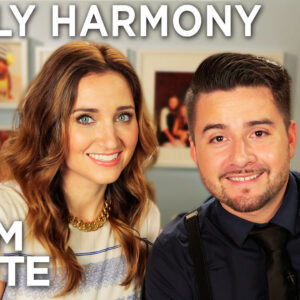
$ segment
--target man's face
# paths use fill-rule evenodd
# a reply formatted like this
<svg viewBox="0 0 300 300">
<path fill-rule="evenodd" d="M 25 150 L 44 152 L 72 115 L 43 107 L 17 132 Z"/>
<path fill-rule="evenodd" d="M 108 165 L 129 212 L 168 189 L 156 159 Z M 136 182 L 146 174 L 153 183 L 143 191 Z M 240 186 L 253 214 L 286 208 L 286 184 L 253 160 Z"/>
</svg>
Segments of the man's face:
<svg viewBox="0 0 300 300">
<path fill-rule="evenodd" d="M 202 179 L 210 193 L 216 197 L 224 208 L 234 213 L 254 212 L 275 201 L 281 201 L 288 181 L 290 159 L 294 156 L 296 140 L 296 126 L 292 121 L 287 132 L 282 116 L 276 106 L 270 89 L 263 87 L 238 87 L 228 91 L 220 90 L 205 94 L 201 94 L 196 106 L 194 132 L 196 142 L 191 141 L 191 154 L 198 167 Z"/>
<path fill-rule="evenodd" d="M 170 97 L 168 103 L 170 109 L 173 110 L 174 110 L 178 107 L 179 101 L 177 97 L 173 96 L 174 97 Z"/>
</svg>

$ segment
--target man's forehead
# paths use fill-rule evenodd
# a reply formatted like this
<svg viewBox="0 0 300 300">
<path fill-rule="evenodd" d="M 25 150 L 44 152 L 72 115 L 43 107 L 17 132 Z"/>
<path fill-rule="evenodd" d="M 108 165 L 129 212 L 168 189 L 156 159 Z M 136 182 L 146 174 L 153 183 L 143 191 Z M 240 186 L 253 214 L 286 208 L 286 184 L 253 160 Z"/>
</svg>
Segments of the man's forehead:
<svg viewBox="0 0 300 300">
<path fill-rule="evenodd" d="M 239 86 L 235 88 L 228 90 L 215 90 L 211 92 L 201 93 L 198 96 L 196 100 L 196 109 L 206 109 L 213 106 L 217 106 L 221 108 L 221 109 L 225 109 L 229 106 L 247 107 L 253 105 L 265 105 L 266 103 L 272 106 L 276 107 L 276 103 L 273 95 L 271 90 L 267 87 L 261 86 L 249 87 Z M 254 110 L 257 107 L 253 107 Z"/>
<path fill-rule="evenodd" d="M 197 101 L 203 98 L 205 98 L 211 95 L 218 94 L 228 94 L 235 93 L 239 91 L 263 91 L 273 98 L 272 90 L 267 86 L 263 85 L 254 85 L 246 86 L 242 85 L 238 85 L 233 88 L 224 90 L 225 89 L 217 89 L 207 92 L 200 92 L 198 93 L 196 101 Z"/>
<path fill-rule="evenodd" d="M 208 93 L 201 94 L 197 100 L 195 116 L 196 118 L 196 123 L 200 123 L 204 125 L 203 123 L 210 123 L 233 124 L 240 120 L 240 123 L 248 123 L 254 121 L 282 117 L 277 107 L 273 96 L 270 89 L 265 87 L 238 87 L 229 91 L 218 90 Z"/>
</svg>

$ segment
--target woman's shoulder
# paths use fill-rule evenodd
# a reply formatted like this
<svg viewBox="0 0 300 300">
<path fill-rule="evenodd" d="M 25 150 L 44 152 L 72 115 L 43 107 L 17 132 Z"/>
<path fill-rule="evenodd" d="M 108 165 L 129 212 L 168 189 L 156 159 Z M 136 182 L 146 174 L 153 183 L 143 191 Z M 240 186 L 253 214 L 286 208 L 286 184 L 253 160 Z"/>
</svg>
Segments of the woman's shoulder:
<svg viewBox="0 0 300 300">
<path fill-rule="evenodd" d="M 11 222 L 16 221 L 14 220 L 19 220 L 23 221 L 25 219 L 27 212 L 27 206 L 22 194 L 21 188 L 16 181 L 8 181 L 0 183 L 0 221 L 8 224 L 5 225 L 9 226 Z"/>
<path fill-rule="evenodd" d="M 18 192 L 19 194 L 21 191 L 19 184 L 14 180 L 10 180 L 8 181 L 4 181 L 0 182 L 0 190 L 1 192 L 5 190 L 7 191 L 11 191 L 13 190 Z"/>
<path fill-rule="evenodd" d="M 150 200 L 148 200 L 148 209 L 146 213 L 146 218 L 148 218 L 150 220 L 155 220 L 160 222 L 160 212 L 158 207 L 157 204 Z"/>
<path fill-rule="evenodd" d="M 9 181 L 1 182 L 0 183 L 0 204 L 4 199 L 7 200 L 22 199 L 23 203 L 24 201 L 24 200 L 21 189 L 19 185 L 16 181 L 12 180 Z"/>
<path fill-rule="evenodd" d="M 145 209 L 144 213 L 144 217 L 142 218 L 140 234 L 142 238 L 146 238 L 151 242 L 153 243 L 157 237 L 161 230 L 161 219 L 160 212 L 157 206 L 153 201 L 149 200 L 148 199 Z"/>
</svg>

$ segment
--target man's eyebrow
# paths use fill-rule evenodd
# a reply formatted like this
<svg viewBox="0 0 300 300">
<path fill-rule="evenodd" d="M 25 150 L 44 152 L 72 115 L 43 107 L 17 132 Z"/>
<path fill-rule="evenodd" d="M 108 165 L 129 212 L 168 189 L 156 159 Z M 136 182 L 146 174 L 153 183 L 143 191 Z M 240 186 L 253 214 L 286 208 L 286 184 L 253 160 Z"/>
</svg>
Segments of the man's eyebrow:
<svg viewBox="0 0 300 300">
<path fill-rule="evenodd" d="M 226 125 L 224 124 L 218 123 L 216 124 L 210 124 L 206 125 L 202 131 L 203 135 L 206 131 L 213 129 L 225 129 L 226 127 Z"/>
<path fill-rule="evenodd" d="M 258 125 L 269 125 L 273 126 L 274 124 L 275 123 L 268 119 L 263 119 L 261 120 L 255 120 L 247 122 L 246 125 L 248 127 L 250 127 Z"/>
<path fill-rule="evenodd" d="M 273 126 L 274 124 L 275 123 L 268 119 L 264 119 L 260 120 L 255 120 L 247 122 L 245 124 L 246 127 L 250 127 L 258 125 L 269 125 Z M 217 124 L 210 124 L 206 125 L 202 131 L 203 135 L 206 131 L 210 130 L 215 129 L 222 129 L 222 130 L 226 129 L 227 126 L 225 124 L 219 123 L 215 123 Z"/>
</svg>

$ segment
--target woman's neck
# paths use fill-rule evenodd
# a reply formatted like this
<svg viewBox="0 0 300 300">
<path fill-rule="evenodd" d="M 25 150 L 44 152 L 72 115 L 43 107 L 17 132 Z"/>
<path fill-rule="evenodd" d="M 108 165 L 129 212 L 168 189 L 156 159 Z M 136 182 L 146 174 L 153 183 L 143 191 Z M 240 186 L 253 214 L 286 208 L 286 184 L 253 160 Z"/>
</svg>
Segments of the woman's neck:
<svg viewBox="0 0 300 300">
<path fill-rule="evenodd" d="M 104 196 L 107 185 L 100 185 L 90 181 L 82 179 L 82 177 L 78 178 L 75 176 L 70 176 L 66 174 L 63 178 L 63 190 L 68 209 L 71 215 L 77 217 L 85 222 L 89 222 L 94 220 L 98 216 L 101 211 L 104 204 Z"/>
</svg>

